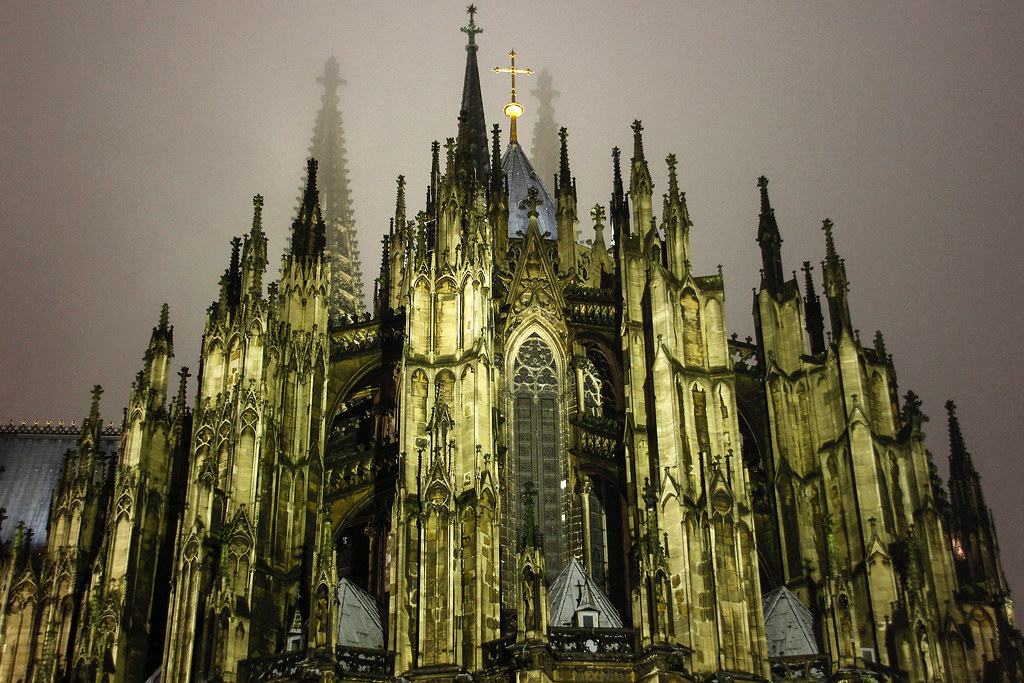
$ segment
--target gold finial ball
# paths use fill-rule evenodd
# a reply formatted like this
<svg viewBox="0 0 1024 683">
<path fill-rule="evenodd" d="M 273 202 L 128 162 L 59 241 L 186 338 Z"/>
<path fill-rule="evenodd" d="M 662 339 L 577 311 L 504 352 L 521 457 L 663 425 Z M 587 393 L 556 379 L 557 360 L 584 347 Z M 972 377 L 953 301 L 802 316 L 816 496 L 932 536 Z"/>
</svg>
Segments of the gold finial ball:
<svg viewBox="0 0 1024 683">
<path fill-rule="evenodd" d="M 522 105 L 516 102 L 511 102 L 504 106 L 504 114 L 510 118 L 516 118 L 522 115 L 524 111 L 524 109 Z"/>
</svg>

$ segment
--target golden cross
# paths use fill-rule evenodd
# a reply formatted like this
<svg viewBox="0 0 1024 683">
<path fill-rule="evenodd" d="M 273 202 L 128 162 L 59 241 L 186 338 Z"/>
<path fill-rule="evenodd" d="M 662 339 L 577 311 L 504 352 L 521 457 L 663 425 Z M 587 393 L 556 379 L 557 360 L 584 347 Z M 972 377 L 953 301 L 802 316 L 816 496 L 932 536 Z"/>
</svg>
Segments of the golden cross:
<svg viewBox="0 0 1024 683">
<path fill-rule="evenodd" d="M 507 73 L 511 75 L 511 101 L 504 107 L 504 113 L 511 119 L 510 134 L 510 142 L 517 142 L 517 136 L 516 119 L 522 114 L 524 110 L 521 104 L 516 101 L 516 95 L 515 78 L 516 74 L 530 74 L 534 73 L 532 69 L 516 69 L 515 62 L 516 54 L 513 49 L 510 53 L 510 68 L 493 67 L 493 71 L 497 73 Z"/>
</svg>

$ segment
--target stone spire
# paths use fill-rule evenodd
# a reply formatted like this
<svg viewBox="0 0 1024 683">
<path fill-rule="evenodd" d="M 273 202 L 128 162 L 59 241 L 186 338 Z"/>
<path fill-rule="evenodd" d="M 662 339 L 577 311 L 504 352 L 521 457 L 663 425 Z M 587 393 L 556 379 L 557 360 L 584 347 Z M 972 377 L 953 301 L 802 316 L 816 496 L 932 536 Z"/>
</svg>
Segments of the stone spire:
<svg viewBox="0 0 1024 683">
<path fill-rule="evenodd" d="M 634 135 L 634 150 L 631 162 L 631 173 L 629 189 L 629 194 L 633 211 L 633 222 L 639 234 L 646 235 L 651 228 L 653 215 L 652 204 L 653 183 L 647 162 L 644 153 L 642 135 L 643 126 L 641 120 L 634 120 L 632 127 Z"/>
<path fill-rule="evenodd" d="M 852 333 L 852 326 L 847 295 L 849 287 L 845 269 L 845 261 L 837 255 L 832 232 L 833 223 L 828 219 L 824 219 L 822 227 L 826 235 L 826 256 L 823 264 L 825 293 L 828 299 L 829 310 L 833 339 L 838 340 L 844 330 Z"/>
<path fill-rule="evenodd" d="M 472 4 L 467 7 L 470 22 L 460 30 L 468 35 L 466 67 L 460 112 L 466 119 L 469 148 L 468 152 L 472 158 L 477 182 L 483 182 L 488 177 L 490 165 L 488 144 L 477 57 L 478 47 L 475 42 L 475 36 L 484 30 L 475 24 L 474 18 L 477 8 Z"/>
<path fill-rule="evenodd" d="M 290 255 L 297 260 L 302 259 L 314 259 L 325 254 L 325 222 L 322 216 L 318 198 L 317 179 L 318 162 L 311 157 L 307 164 L 307 180 L 302 200 L 297 216 L 292 225 Z"/>
<path fill-rule="evenodd" d="M 998 543 L 991 514 L 985 503 L 979 475 L 968 452 L 956 413 L 955 403 L 951 399 L 944 404 L 947 411 L 950 447 L 949 466 L 949 484 L 951 508 L 951 526 L 954 536 L 954 556 L 961 584 L 981 591 L 990 599 L 1005 595 L 1008 589 L 999 556 Z"/>
<path fill-rule="evenodd" d="M 948 419 L 948 428 L 950 449 L 949 462 L 950 484 L 954 506 L 959 508 L 976 517 L 979 510 L 985 510 L 985 505 L 981 490 L 977 485 L 979 477 L 965 443 L 956 413 L 956 405 L 951 399 L 945 403 Z"/>
<path fill-rule="evenodd" d="M 776 295 L 780 293 L 785 279 L 782 266 L 781 249 L 782 240 L 774 213 L 770 203 L 767 189 L 768 180 L 764 175 L 757 179 L 760 190 L 760 210 L 758 231 L 756 240 L 760 246 L 762 261 L 762 268 L 761 287 Z"/>
<path fill-rule="evenodd" d="M 332 56 L 325 64 L 324 73 L 317 80 L 324 88 L 321 107 L 317 117 L 309 150 L 310 156 L 317 160 L 320 186 L 320 204 L 326 229 L 326 250 L 331 259 L 332 267 L 331 300 L 331 319 L 336 320 L 340 314 L 358 314 L 364 309 L 361 266 L 350 196 L 345 144 L 337 90 L 346 83 L 339 75 L 339 62 Z"/>
<path fill-rule="evenodd" d="M 617 147 L 612 149 L 613 166 L 613 189 L 609 207 L 615 243 L 619 243 L 622 235 L 627 235 L 630 229 L 629 222 L 629 213 L 624 191 L 624 187 L 621 170 L 621 150 Z"/>
<path fill-rule="evenodd" d="M 820 300 L 816 292 L 811 272 L 813 268 L 808 261 L 804 261 L 802 267 L 805 277 L 805 296 L 804 300 L 805 322 L 811 354 L 821 353 L 825 349 L 824 338 L 824 322 Z"/>
</svg>

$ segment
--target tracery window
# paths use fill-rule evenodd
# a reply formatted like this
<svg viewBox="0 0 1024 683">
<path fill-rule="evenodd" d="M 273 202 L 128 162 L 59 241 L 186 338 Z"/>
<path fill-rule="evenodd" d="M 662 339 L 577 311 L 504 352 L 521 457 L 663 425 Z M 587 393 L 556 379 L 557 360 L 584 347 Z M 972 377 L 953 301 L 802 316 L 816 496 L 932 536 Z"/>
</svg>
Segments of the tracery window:
<svg viewBox="0 0 1024 683">
<path fill-rule="evenodd" d="M 534 503 L 536 522 L 543 536 L 543 549 L 549 580 L 553 580 L 567 562 L 564 506 L 566 473 L 562 449 L 559 378 L 552 348 L 535 332 L 520 347 L 514 362 L 512 378 L 513 420 L 513 452 L 511 478 L 511 504 L 505 507 L 513 513 L 510 524 L 516 535 L 517 544 L 525 513 L 522 495 L 526 482 L 532 482 L 537 491 Z M 514 566 L 514 555 L 510 558 Z"/>
</svg>

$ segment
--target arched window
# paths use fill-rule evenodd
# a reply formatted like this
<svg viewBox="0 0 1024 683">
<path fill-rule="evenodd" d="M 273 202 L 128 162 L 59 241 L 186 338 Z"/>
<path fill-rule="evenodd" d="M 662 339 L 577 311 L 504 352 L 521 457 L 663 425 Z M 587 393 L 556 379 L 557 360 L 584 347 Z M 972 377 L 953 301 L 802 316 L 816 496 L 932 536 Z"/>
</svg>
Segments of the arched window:
<svg viewBox="0 0 1024 683">
<path fill-rule="evenodd" d="M 532 333 L 520 346 L 514 361 L 512 379 L 513 421 L 513 444 L 511 501 L 504 508 L 512 514 L 510 524 L 516 535 L 516 544 L 524 519 L 524 503 L 522 496 L 526 483 L 531 482 L 537 491 L 534 503 L 536 522 L 543 536 L 543 549 L 549 582 L 553 581 L 568 560 L 564 503 L 566 476 L 561 435 L 560 396 L 558 373 L 552 348 L 536 333 Z M 509 559 L 514 563 L 514 555 Z"/>
</svg>

